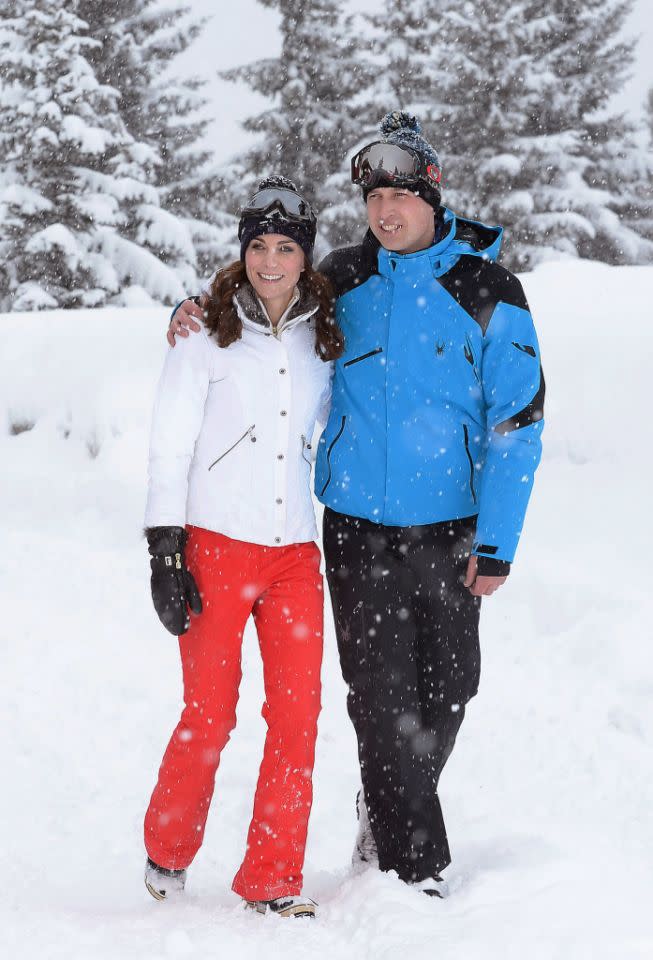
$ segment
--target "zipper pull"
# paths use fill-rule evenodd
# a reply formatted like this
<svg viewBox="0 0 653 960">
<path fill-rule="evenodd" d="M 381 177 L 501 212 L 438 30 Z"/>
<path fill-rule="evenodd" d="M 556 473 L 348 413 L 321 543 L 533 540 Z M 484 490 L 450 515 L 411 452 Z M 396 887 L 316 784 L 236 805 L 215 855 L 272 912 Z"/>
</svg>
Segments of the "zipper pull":
<svg viewBox="0 0 653 960">
<path fill-rule="evenodd" d="M 177 570 L 181 570 L 182 569 L 181 560 L 181 554 L 179 553 L 175 553 L 175 561 L 176 561 L 175 565 Z"/>
</svg>

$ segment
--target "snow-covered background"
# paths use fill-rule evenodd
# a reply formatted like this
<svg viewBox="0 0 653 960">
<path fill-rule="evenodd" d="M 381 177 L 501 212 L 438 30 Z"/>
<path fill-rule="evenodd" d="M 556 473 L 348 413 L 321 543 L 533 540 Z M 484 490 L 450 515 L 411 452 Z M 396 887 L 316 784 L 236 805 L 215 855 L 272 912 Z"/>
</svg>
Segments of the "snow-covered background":
<svg viewBox="0 0 653 960">
<path fill-rule="evenodd" d="M 522 272 L 550 259 L 578 257 L 617 265 L 653 264 L 653 78 L 648 52 L 652 35 L 650 5 L 634 0 L 517 0 L 507 5 L 455 0 L 382 0 L 243 0 L 238 4 L 177 0 L 16 0 L 0 6 L 0 312 L 169 304 L 236 255 L 234 215 L 264 175 L 278 170 L 298 181 L 319 213 L 317 259 L 361 233 L 363 214 L 359 191 L 349 182 L 348 159 L 355 146 L 376 136 L 379 117 L 398 106 L 415 113 L 443 158 L 443 199 L 460 213 L 507 228 L 503 264 Z"/>
<path fill-rule="evenodd" d="M 266 57 L 278 56 L 281 49 L 281 36 L 278 31 L 279 17 L 275 11 L 263 8 L 257 0 L 239 0 L 238 4 L 223 2 L 216 5 L 215 0 L 188 0 L 189 5 L 199 16 L 214 16 L 213 24 L 219 26 L 220 48 L 216 58 L 215 28 L 208 28 L 175 65 L 175 72 L 201 73 L 210 79 L 209 94 L 215 105 L 215 123 L 206 128 L 207 141 L 219 162 L 227 161 L 238 151 L 250 145 L 253 137 L 241 129 L 243 116 L 263 110 L 267 101 L 251 92 L 243 83 L 236 86 L 217 76 L 215 69 L 228 69 Z M 618 106 L 634 114 L 640 112 L 649 89 L 653 84 L 653 69 L 649 52 L 653 44 L 653 9 L 650 0 L 636 0 L 624 32 L 626 36 L 639 38 L 636 62 L 630 80 L 618 98 Z M 352 12 L 374 12 L 379 10 L 379 0 L 349 0 L 348 9 Z"/>
<path fill-rule="evenodd" d="M 651 655 L 650 383 L 653 340 L 649 308 L 653 269 L 575 262 L 546 264 L 522 278 L 539 328 L 548 386 L 546 446 L 517 563 L 506 587 L 483 607 L 483 679 L 441 783 L 454 860 L 448 872 L 453 896 L 435 902 L 374 871 L 353 877 L 348 866 L 355 829 L 356 756 L 331 625 L 327 633 L 324 691 L 305 888 L 321 905 L 321 919 L 313 925 L 245 914 L 229 887 L 242 854 L 263 738 L 261 669 L 254 635 L 247 634 L 238 728 L 223 756 L 204 846 L 192 867 L 184 904 L 159 904 L 143 888 L 142 819 L 162 753 L 181 706 L 181 682 L 175 641 L 161 628 L 151 606 L 147 557 L 141 531 L 149 410 L 164 351 L 165 310 L 113 309 L 0 316 L 0 430 L 2 739 L 0 940 L 2 956 L 17 960 L 153 960 L 159 958 L 398 960 L 648 960 L 653 954 L 653 659 Z"/>
</svg>

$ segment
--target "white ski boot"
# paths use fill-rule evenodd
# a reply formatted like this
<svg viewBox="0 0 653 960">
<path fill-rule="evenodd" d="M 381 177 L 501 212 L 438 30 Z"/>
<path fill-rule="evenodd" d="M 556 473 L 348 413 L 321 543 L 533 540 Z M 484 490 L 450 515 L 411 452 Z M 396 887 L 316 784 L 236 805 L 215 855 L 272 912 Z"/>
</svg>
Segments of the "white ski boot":
<svg viewBox="0 0 653 960">
<path fill-rule="evenodd" d="M 260 914 L 265 914 L 268 910 L 278 916 L 286 918 L 291 917 L 300 917 L 315 918 L 317 905 L 315 901 L 300 895 L 296 896 L 281 897 L 267 901 L 263 900 L 254 901 L 245 899 L 246 908 L 253 910 Z"/>
<path fill-rule="evenodd" d="M 363 787 L 361 786 L 356 798 L 356 808 L 358 823 L 358 830 L 352 857 L 352 864 L 355 868 L 362 869 L 365 865 L 378 868 L 378 855 L 376 843 L 373 836 L 367 812 Z"/>
<path fill-rule="evenodd" d="M 155 899 L 160 901 L 174 899 L 183 893 L 186 880 L 186 869 L 172 870 L 160 867 L 149 858 L 146 862 L 145 873 L 145 884 L 148 891 Z"/>
</svg>

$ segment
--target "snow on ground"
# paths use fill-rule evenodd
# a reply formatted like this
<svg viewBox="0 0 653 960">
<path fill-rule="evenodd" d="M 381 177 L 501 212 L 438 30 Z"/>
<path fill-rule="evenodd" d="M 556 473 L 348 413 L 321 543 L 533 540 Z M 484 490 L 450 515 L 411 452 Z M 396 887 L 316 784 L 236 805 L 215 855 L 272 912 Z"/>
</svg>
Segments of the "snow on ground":
<svg viewBox="0 0 653 960">
<path fill-rule="evenodd" d="M 0 655 L 3 774 L 0 796 L 3 874 L 0 926 L 4 957 L 94 960 L 206 957 L 327 958 L 498 960 L 633 960 L 652 956 L 653 667 L 651 654 L 650 383 L 653 338 L 649 309 L 653 270 L 574 262 L 545 265 L 523 278 L 540 332 L 548 384 L 546 449 L 515 570 L 503 592 L 485 603 L 482 620 L 483 678 L 440 786 L 455 860 L 448 872 L 453 895 L 445 902 L 429 900 L 374 870 L 355 877 L 348 867 L 355 827 L 356 754 L 331 628 L 328 635 L 314 805 L 304 888 L 321 903 L 320 919 L 312 924 L 246 914 L 229 888 L 243 851 L 263 737 L 261 672 L 254 634 L 247 634 L 238 729 L 224 753 L 204 846 L 193 865 L 184 904 L 158 904 L 143 888 L 142 818 L 161 756 L 180 709 L 181 683 L 175 642 L 160 626 L 150 605 L 147 555 L 141 535 L 149 409 L 164 350 L 165 310 L 105 310 L 0 316 L 0 416 L 7 419 L 0 441 L 2 636 Z"/>
</svg>

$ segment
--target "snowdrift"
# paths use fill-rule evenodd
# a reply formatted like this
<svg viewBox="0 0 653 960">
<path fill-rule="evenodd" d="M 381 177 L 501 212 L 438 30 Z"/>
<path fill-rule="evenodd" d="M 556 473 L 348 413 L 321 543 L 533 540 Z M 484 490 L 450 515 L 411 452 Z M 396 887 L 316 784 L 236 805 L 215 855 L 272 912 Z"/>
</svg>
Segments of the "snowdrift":
<svg viewBox="0 0 653 960">
<path fill-rule="evenodd" d="M 174 640 L 161 629 L 149 601 L 149 567 L 141 534 L 149 410 L 165 349 L 166 310 L 120 309 L 0 316 L 0 382 L 2 545 L 1 718 L 5 763 L 0 803 L 3 831 L 2 941 L 13 958 L 256 957 L 376 958 L 483 960 L 610 960 L 653 956 L 650 904 L 653 896 L 653 771 L 653 675 L 650 615 L 650 376 L 653 340 L 649 306 L 653 267 L 614 268 L 578 261 L 546 264 L 523 278 L 540 336 L 548 388 L 544 455 L 515 568 L 506 587 L 484 606 L 482 621 L 483 677 L 441 784 L 454 861 L 448 873 L 452 897 L 438 903 L 404 888 L 392 875 L 350 873 L 357 766 L 332 629 L 328 630 L 314 806 L 307 859 L 305 890 L 322 904 L 319 922 L 305 925 L 245 914 L 229 888 L 243 849 L 263 737 L 261 672 L 254 633 L 246 635 L 238 729 L 223 756 L 205 843 L 191 871 L 184 905 L 155 904 L 142 886 L 142 818 L 165 744 L 178 716 L 182 690 Z"/>
</svg>

